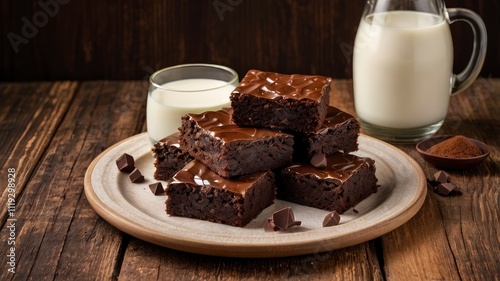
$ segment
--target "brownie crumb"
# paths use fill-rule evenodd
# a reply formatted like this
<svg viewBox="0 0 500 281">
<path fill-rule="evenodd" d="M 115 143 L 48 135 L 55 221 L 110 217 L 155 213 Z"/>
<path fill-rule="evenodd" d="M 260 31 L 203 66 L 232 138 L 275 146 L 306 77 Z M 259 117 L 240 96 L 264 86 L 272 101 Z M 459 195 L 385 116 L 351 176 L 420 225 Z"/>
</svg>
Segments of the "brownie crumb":
<svg viewBox="0 0 500 281">
<path fill-rule="evenodd" d="M 180 146 L 179 140 L 180 132 L 177 132 L 164 138 L 157 142 L 152 148 L 152 153 L 154 157 L 154 161 L 155 171 L 153 175 L 154 179 L 167 181 L 171 179 L 174 174 L 185 166 L 195 158 L 190 156 L 188 152 L 183 150 Z"/>
</svg>

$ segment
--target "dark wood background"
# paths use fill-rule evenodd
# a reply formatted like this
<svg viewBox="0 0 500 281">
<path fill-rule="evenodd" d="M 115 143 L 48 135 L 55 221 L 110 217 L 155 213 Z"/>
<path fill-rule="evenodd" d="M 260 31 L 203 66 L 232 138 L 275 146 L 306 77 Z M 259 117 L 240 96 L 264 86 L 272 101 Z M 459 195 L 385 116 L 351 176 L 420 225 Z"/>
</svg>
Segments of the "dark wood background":
<svg viewBox="0 0 500 281">
<path fill-rule="evenodd" d="M 287 73 L 321 74 L 339 78 L 352 78 L 352 49 L 357 26 L 363 9 L 364 0 L 258 0 L 148 1 L 120 0 L 98 1 L 70 0 L 34 0 L 30 1 L 2 1 L 0 24 L 2 43 L 0 47 L 0 81 L 52 80 L 80 80 L 109 79 L 114 80 L 145 79 L 157 69 L 176 64 L 199 62 L 222 64 L 234 68 L 242 77 L 250 67 Z M 446 0 L 447 7 L 464 7 L 476 11 L 484 20 L 488 29 L 489 39 L 488 54 L 481 75 L 487 77 L 500 77 L 500 0 Z M 471 32 L 466 23 L 457 23 L 452 26 L 455 48 L 456 72 L 464 67 L 471 51 Z"/>
</svg>

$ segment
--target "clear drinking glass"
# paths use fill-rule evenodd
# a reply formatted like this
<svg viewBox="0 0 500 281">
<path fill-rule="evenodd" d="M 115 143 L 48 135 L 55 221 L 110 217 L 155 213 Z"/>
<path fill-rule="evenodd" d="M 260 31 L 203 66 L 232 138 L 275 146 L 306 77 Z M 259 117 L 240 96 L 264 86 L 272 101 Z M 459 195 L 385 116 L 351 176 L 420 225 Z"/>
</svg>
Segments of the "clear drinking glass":
<svg viewBox="0 0 500 281">
<path fill-rule="evenodd" d="M 150 140 L 153 144 L 165 137 L 177 132 L 181 122 L 181 117 L 187 113 L 201 113 L 205 111 L 216 110 L 221 108 L 230 106 L 230 95 L 233 89 L 237 86 L 239 82 L 237 73 L 233 70 L 224 66 L 208 64 L 184 64 L 163 69 L 158 71 L 151 75 L 147 101 L 147 129 Z"/>
<path fill-rule="evenodd" d="M 353 57 L 353 75 L 355 108 L 364 132 L 381 139 L 396 142 L 416 142 L 431 136 L 441 127 L 447 114 L 450 96 L 467 88 L 477 77 L 483 64 L 486 52 L 487 38 L 485 25 L 479 16 L 472 11 L 460 8 L 447 9 L 443 0 L 367 0 L 364 11 L 359 25 L 355 41 Z M 456 21 L 464 21 L 470 24 L 474 34 L 473 51 L 467 67 L 459 74 L 453 74 L 453 44 L 449 24 Z"/>
</svg>

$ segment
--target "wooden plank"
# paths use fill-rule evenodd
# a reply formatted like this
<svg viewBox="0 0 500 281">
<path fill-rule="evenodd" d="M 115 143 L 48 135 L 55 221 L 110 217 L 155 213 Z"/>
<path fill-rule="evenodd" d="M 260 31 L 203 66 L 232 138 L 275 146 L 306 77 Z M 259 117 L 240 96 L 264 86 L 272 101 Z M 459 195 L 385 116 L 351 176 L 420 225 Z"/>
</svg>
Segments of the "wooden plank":
<svg viewBox="0 0 500 281">
<path fill-rule="evenodd" d="M 449 114 L 444 125 L 437 134 L 460 134 L 481 140 L 488 140 L 491 150 L 491 156 L 480 167 L 463 171 L 447 171 L 460 195 L 444 197 L 434 193 L 430 187 L 425 204 L 420 212 L 409 222 L 382 238 L 384 266 L 388 280 L 427 280 L 434 279 L 451 280 L 475 278 L 479 280 L 496 280 L 500 271 L 500 264 L 497 253 L 500 252 L 500 233 L 496 226 L 500 224 L 499 216 L 500 212 L 499 195 L 500 177 L 487 176 L 499 170 L 500 156 L 500 146 L 498 118 L 492 120 L 491 113 L 500 111 L 500 81 L 491 79 L 479 79 L 468 90 L 451 98 Z M 429 165 L 422 160 L 412 145 L 398 145 L 420 164 L 429 180 L 433 175 L 438 169 Z"/>
<path fill-rule="evenodd" d="M 22 192 L 30 176 L 49 144 L 57 128 L 67 111 L 70 103 L 75 93 L 78 84 L 74 82 L 46 82 L 40 83 L 35 82 L 31 83 L 0 83 L 0 160 L 1 165 L 0 176 L 2 182 L 6 181 L 8 170 L 10 168 L 15 170 L 15 193 L 18 197 Z M 0 221 L 4 224 L 7 214 L 7 189 L 3 189 L 0 204 Z"/>
<path fill-rule="evenodd" d="M 295 257 L 260 259 L 226 258 L 197 255 L 173 250 L 156 246 L 133 238 L 127 248 L 119 277 L 120 280 L 136 280 L 140 279 L 149 280 L 302 280 L 306 279 L 323 280 L 383 280 L 378 264 L 374 242 L 365 243 L 344 249 L 330 252 L 325 252 Z"/>
<path fill-rule="evenodd" d="M 17 207 L 18 224 L 16 240 L 16 254 L 19 258 L 15 278 L 40 280 L 47 279 L 79 279 L 105 280 L 112 279 L 119 267 L 123 237 L 120 232 L 101 219 L 93 210 L 86 200 L 83 190 L 84 173 L 90 162 L 107 147 L 120 140 L 140 132 L 145 118 L 145 102 L 146 94 L 144 82 L 104 82 L 81 83 L 77 94 L 32 177 L 19 200 Z M 5 244 L 1 244 L 1 251 L 6 253 Z M 1 274 L 7 277 L 6 272 L 2 270 Z"/>
<path fill-rule="evenodd" d="M 496 253 L 500 252 L 499 232 L 494 226 L 499 225 L 500 207 L 498 189 L 500 178 L 496 175 L 500 162 L 498 118 L 494 114 L 500 107 L 500 80 L 480 79 L 467 91 L 451 98 L 449 115 L 439 134 L 458 133 L 488 141 L 492 149 L 491 157 L 478 169 L 449 172 L 461 195 L 443 198 L 430 190 L 422 210 L 406 224 L 379 239 L 341 250 L 302 256 L 276 259 L 235 259 L 200 256 L 159 247 L 124 235 L 97 216 L 83 196 L 83 178 L 86 167 L 101 151 L 120 140 L 144 130 L 145 104 L 147 85 L 144 81 L 130 82 L 89 82 L 78 84 L 73 82 L 20 84 L 0 83 L 0 112 L 1 136 L 0 159 L 6 163 L 1 172 L 2 181 L 9 166 L 17 162 L 23 178 L 20 185 L 24 190 L 19 195 L 16 207 L 16 242 L 17 272 L 15 276 L 5 271 L 0 272 L 0 280 L 19 279 L 111 279 L 136 280 L 145 277 L 160 280 L 182 277 L 186 279 L 237 279 L 266 280 L 271 278 L 299 280 L 310 279 L 324 280 L 341 279 L 391 280 L 462 279 L 477 278 L 481 280 L 495 279 L 500 269 Z M 331 103 L 353 114 L 351 81 L 335 81 Z M 426 164 L 417 154 L 413 145 L 398 145 L 421 165 L 429 179 L 437 169 Z M 8 253 L 8 243 L 0 243 L 0 252 Z M 1 237 L 9 236 L 5 223 L 0 231 Z M 36 157 L 31 161 L 26 146 L 30 147 Z M 59 97 L 67 92 L 71 93 L 70 97 Z M 49 99 L 38 94 L 48 95 L 55 94 Z M 20 130 L 15 124 L 27 125 Z M 17 116 L 15 122 L 8 117 Z"/>
<path fill-rule="evenodd" d="M 69 78 L 78 80 L 107 79 L 142 79 L 157 69 L 182 63 L 197 62 L 215 63 L 230 66 L 242 76 L 251 68 L 292 73 L 316 73 L 341 78 L 352 78 L 352 55 L 355 35 L 365 1 L 324 0 L 310 1 L 271 1 L 263 0 L 241 1 L 218 0 L 197 2 L 187 1 L 148 1 L 148 6 L 136 1 L 97 2 L 73 1 L 58 5 L 58 1 L 47 1 L 43 3 L 56 3 L 58 10 L 49 17 L 37 0 L 27 1 L 2 1 L 0 5 L 2 13 L 0 28 L 4 37 L 4 44 L 0 44 L 0 80 L 60 80 Z M 500 41 L 500 19 L 497 15 L 500 5 L 499 1 L 483 0 L 473 1 L 447 0 L 448 7 L 465 7 L 473 10 L 483 17 L 488 28 L 489 39 L 488 53 L 482 73 L 486 76 L 492 74 L 498 77 L 500 73 L 498 66 L 500 59 L 499 45 Z M 470 56 L 471 32 L 466 24 L 452 24 L 457 71 L 463 69 Z M 34 14 L 40 15 L 37 22 L 42 24 L 34 25 Z M 14 34 L 20 37 L 15 40 L 8 39 Z M 29 29 L 27 22 L 31 22 L 33 30 Z M 47 16 L 45 23 L 42 15 Z"/>
<path fill-rule="evenodd" d="M 2 224 L 1 237 L 8 237 L 14 240 L 4 240 L 0 245 L 0 251 L 6 255 L 15 255 L 14 259 L 15 265 L 11 263 L 11 257 L 2 259 L 3 263 L 0 279 L 7 280 L 16 277 L 20 269 L 18 265 L 20 260 L 30 256 L 23 252 L 22 247 L 17 239 L 22 231 L 23 220 L 22 213 L 18 212 L 21 208 L 21 198 L 32 175 L 39 161 L 49 145 L 59 125 L 64 117 L 75 94 L 78 83 L 74 82 L 65 82 L 47 83 L 35 82 L 31 83 L 0 83 L 0 121 L 1 127 L 0 144 L 0 162 L 2 166 L 0 177 L 2 184 L 7 182 L 7 174 L 14 168 L 15 180 L 14 187 L 15 201 L 7 208 L 9 193 L 12 191 L 7 188 L 3 189 L 0 205 L 0 211 Z M 9 269 L 15 272 L 15 276 Z M 14 226 L 16 228 L 6 228 Z"/>
<path fill-rule="evenodd" d="M 500 195 L 499 190 L 500 178 L 494 174 L 500 167 L 500 124 L 497 117 L 493 117 L 500 109 L 500 81 L 487 78 L 477 80 L 470 89 L 452 98 L 450 116 L 453 121 L 445 127 L 455 134 L 461 134 L 487 142 L 491 150 L 490 157 L 480 167 L 464 171 L 450 171 L 450 175 L 462 195 L 449 198 L 433 195 L 438 198 L 440 212 L 443 219 L 448 239 L 460 276 L 473 276 L 479 280 L 493 280 L 499 278 L 500 268 L 500 261 L 497 254 L 500 250 L 500 230 L 496 226 L 500 225 Z"/>
<path fill-rule="evenodd" d="M 422 207 L 425 211 L 421 211 L 405 225 L 382 237 L 382 241 L 384 268 L 387 280 L 459 280 L 459 275 L 454 260 L 450 259 L 452 252 L 449 248 L 445 230 L 442 221 L 437 204 L 430 194 Z"/>
</svg>

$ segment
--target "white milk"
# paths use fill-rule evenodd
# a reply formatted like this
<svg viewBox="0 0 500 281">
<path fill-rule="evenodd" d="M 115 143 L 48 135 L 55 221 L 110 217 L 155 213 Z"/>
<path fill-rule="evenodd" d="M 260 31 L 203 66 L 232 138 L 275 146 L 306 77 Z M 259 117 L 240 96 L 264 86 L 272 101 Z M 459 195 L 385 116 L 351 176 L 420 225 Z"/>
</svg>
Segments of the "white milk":
<svg viewBox="0 0 500 281">
<path fill-rule="evenodd" d="M 355 43 L 353 66 L 353 74 L 356 112 L 361 120 L 375 125 L 393 128 L 414 128 L 426 126 L 444 120 L 447 112 L 451 90 L 451 84 L 453 57 L 453 49 L 452 40 L 448 24 L 435 15 L 425 13 L 405 11 L 392 12 L 373 14 L 361 20 Z"/>
<path fill-rule="evenodd" d="M 217 110 L 223 107 L 229 107 L 230 103 L 229 96 L 235 86 L 224 81 L 211 79 L 184 79 L 163 84 L 161 88 L 156 89 L 148 95 L 147 106 L 147 129 L 149 135 L 155 142 L 177 131 L 181 121 L 181 117 L 187 113 L 200 113 L 210 110 Z M 163 87 L 170 90 L 162 89 Z"/>
</svg>

